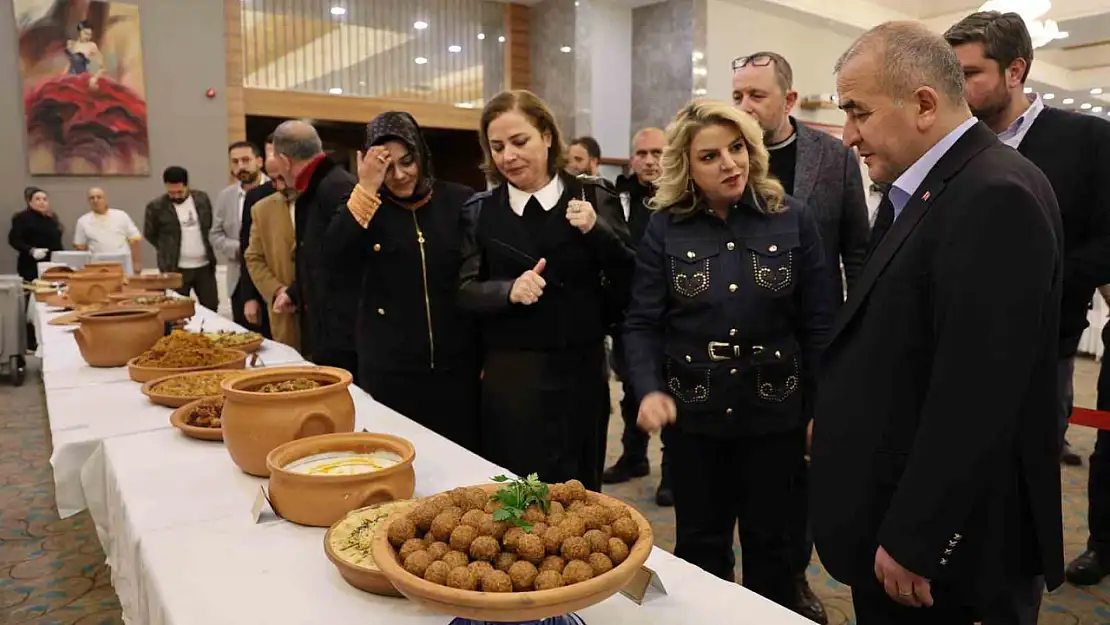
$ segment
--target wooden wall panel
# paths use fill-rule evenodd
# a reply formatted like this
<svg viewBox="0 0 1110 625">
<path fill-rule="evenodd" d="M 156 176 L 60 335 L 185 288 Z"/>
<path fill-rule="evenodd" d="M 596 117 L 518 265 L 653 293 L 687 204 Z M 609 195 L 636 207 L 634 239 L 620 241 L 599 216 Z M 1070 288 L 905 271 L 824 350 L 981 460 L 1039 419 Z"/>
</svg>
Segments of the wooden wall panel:
<svg viewBox="0 0 1110 625">
<path fill-rule="evenodd" d="M 315 119 L 365 124 L 376 115 L 389 111 L 401 110 L 409 112 L 422 127 L 473 130 L 479 125 L 480 110 L 461 108 L 449 104 L 381 98 L 364 98 L 323 94 L 244 88 L 243 93 L 245 114 L 288 119 Z"/>
<path fill-rule="evenodd" d="M 246 121 L 243 96 L 243 50 L 241 20 L 241 0 L 225 0 L 225 38 L 226 72 L 227 83 L 225 97 L 227 109 L 228 143 L 246 139 Z"/>
<path fill-rule="evenodd" d="M 505 29 L 506 33 L 505 58 L 506 89 L 531 89 L 530 29 L 529 6 L 509 3 L 505 7 Z"/>
</svg>

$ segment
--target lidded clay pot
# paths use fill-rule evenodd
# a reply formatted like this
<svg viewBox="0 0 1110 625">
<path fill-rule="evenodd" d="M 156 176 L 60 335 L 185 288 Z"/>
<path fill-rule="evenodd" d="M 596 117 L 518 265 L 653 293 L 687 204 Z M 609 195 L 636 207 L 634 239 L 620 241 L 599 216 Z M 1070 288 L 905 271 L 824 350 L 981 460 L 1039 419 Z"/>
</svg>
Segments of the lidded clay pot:
<svg viewBox="0 0 1110 625">
<path fill-rule="evenodd" d="M 79 272 L 70 275 L 67 282 L 69 299 L 78 305 L 84 305 L 103 302 L 108 300 L 108 295 L 122 290 L 123 277 L 122 273 L 118 274 L 108 273 L 93 273 Z"/>
<path fill-rule="evenodd" d="M 307 366 L 297 366 L 265 369 L 223 380 L 221 387 L 225 400 L 222 417 L 225 444 L 234 462 L 247 474 L 268 478 L 267 455 L 278 446 L 293 440 L 324 434 L 353 431 L 355 413 L 353 401 L 348 390 L 352 380 L 352 374 L 340 368 Z M 318 388 L 288 392 L 269 393 L 257 392 L 263 385 L 304 378 L 326 384 Z"/>
<path fill-rule="evenodd" d="M 181 273 L 165 273 L 161 274 L 143 274 L 130 276 L 126 279 L 131 288 L 160 291 L 168 289 L 178 289 L 182 287 L 183 283 L 183 278 Z"/>
<path fill-rule="evenodd" d="M 412 498 L 416 478 L 412 465 L 416 452 L 411 442 L 397 436 L 364 432 L 330 434 L 299 439 L 281 445 L 267 454 L 266 463 L 270 474 L 268 491 L 270 501 L 276 512 L 286 519 L 302 525 L 329 527 L 353 510 L 388 501 Z M 330 452 L 372 453 L 377 451 L 391 452 L 401 458 L 397 464 L 370 472 L 347 475 L 314 475 L 284 469 L 297 460 Z"/>
<path fill-rule="evenodd" d="M 73 333 L 82 356 L 89 365 L 95 367 L 117 367 L 125 365 L 131 359 L 140 355 L 154 345 L 163 334 L 164 324 L 159 320 L 157 311 L 140 308 L 111 308 L 85 314 L 79 317 L 80 327 Z"/>
<path fill-rule="evenodd" d="M 123 264 L 118 262 L 89 262 L 81 270 L 82 273 L 91 273 L 110 274 L 124 276 L 124 270 Z"/>
</svg>

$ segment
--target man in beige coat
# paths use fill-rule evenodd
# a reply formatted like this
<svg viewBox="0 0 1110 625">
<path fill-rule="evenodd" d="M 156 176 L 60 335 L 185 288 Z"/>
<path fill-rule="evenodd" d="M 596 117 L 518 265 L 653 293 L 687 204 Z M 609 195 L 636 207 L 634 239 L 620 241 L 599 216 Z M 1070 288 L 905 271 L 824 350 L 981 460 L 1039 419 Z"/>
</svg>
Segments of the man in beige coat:
<svg viewBox="0 0 1110 625">
<path fill-rule="evenodd" d="M 244 255 L 250 277 L 267 304 L 266 308 L 274 340 L 301 349 L 299 325 L 295 313 L 276 313 L 273 309 L 273 302 L 279 291 L 289 286 L 293 281 L 295 273 L 293 255 L 295 241 L 294 234 L 293 205 L 295 197 L 291 190 L 286 189 L 272 194 L 254 205 L 251 210 L 252 223 L 248 247 Z"/>
</svg>

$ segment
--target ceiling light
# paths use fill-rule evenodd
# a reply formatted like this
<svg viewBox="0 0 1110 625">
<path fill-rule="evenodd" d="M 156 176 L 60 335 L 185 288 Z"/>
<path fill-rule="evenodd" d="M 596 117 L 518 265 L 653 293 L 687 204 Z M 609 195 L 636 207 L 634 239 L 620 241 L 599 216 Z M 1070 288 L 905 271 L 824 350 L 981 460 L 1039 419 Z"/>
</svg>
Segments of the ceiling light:
<svg viewBox="0 0 1110 625">
<path fill-rule="evenodd" d="M 1062 100 L 1062 104 L 1067 105 L 1073 104 L 1075 99 L 1071 98 L 1066 98 Z"/>
<path fill-rule="evenodd" d="M 1025 87 L 1024 90 L 1023 90 L 1025 94 L 1028 94 L 1032 93 L 1033 89 L 1030 87 Z"/>
<path fill-rule="evenodd" d="M 1090 94 L 1094 95 L 1098 95 L 1103 93 L 1103 89 L 1101 88 L 1093 88 L 1090 90 Z"/>
<path fill-rule="evenodd" d="M 343 7 L 338 6 L 334 6 L 330 8 L 330 13 L 335 16 L 342 16 L 347 13 L 347 9 Z"/>
<path fill-rule="evenodd" d="M 1053 93 L 1047 93 L 1042 96 L 1042 99 L 1047 100 L 1051 100 L 1055 98 L 1055 94 Z"/>
<path fill-rule="evenodd" d="M 989 0 L 980 7 L 979 11 L 1015 12 L 1021 16 L 1027 28 L 1034 48 L 1041 47 L 1055 40 L 1068 37 L 1069 33 L 1065 31 L 1060 31 L 1056 20 L 1039 20 L 1051 9 L 1052 3 L 1048 0 Z"/>
<path fill-rule="evenodd" d="M 698 66 L 700 67 L 694 67 L 693 70 L 694 75 L 701 76 L 707 76 L 708 72 L 707 67 Z"/>
<path fill-rule="evenodd" d="M 1079 107 L 1084 110 L 1091 109 L 1092 105 L 1089 103 L 1084 103 Z"/>
<path fill-rule="evenodd" d="M 703 88 L 699 88 L 694 90 L 694 94 L 697 96 L 705 96 L 707 93 L 707 89 Z"/>
<path fill-rule="evenodd" d="M 486 36 L 485 35 L 484 33 L 479 33 L 478 32 L 477 37 L 480 40 L 484 40 Z"/>
<path fill-rule="evenodd" d="M 428 59 L 424 57 L 417 57 L 413 60 L 416 64 L 421 65 L 428 63 Z"/>
<path fill-rule="evenodd" d="M 456 53 L 461 52 L 461 46 L 456 45 L 452 45 L 448 47 L 448 51 L 452 53 Z"/>
<path fill-rule="evenodd" d="M 570 53 L 573 49 L 569 46 L 562 46 L 560 49 L 561 52 L 566 53 Z"/>
<path fill-rule="evenodd" d="M 413 23 L 413 28 L 419 30 L 423 30 L 428 28 L 428 23 L 423 21 L 417 21 Z"/>
<path fill-rule="evenodd" d="M 459 108 L 470 109 L 476 108 L 474 104 L 470 102 L 457 102 L 454 106 Z"/>
<path fill-rule="evenodd" d="M 704 59 L 704 55 L 705 54 L 700 51 L 694 51 L 692 54 L 692 60 L 696 62 L 701 61 Z"/>
<path fill-rule="evenodd" d="M 499 36 L 498 38 L 498 42 L 500 43 L 504 43 L 505 41 L 505 37 L 503 36 Z"/>
<path fill-rule="evenodd" d="M 334 87 L 334 88 L 329 89 L 329 93 L 333 95 L 339 95 L 343 93 L 343 89 L 338 87 Z"/>
<path fill-rule="evenodd" d="M 1091 109 L 1092 113 L 1097 113 L 1102 112 L 1103 108 L 1102 106 L 1096 106 Z"/>
</svg>

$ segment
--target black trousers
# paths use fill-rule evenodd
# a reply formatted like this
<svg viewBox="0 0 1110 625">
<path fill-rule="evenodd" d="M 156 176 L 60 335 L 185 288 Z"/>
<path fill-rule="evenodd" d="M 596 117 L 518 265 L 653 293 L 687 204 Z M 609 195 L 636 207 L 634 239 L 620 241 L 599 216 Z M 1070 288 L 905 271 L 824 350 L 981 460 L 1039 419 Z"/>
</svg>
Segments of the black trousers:
<svg viewBox="0 0 1110 625">
<path fill-rule="evenodd" d="M 633 464 L 647 463 L 647 451 L 650 435 L 638 428 L 637 421 L 640 399 L 634 393 L 627 374 L 628 368 L 624 353 L 623 340 L 619 334 L 613 337 L 613 346 L 610 365 L 622 384 L 623 397 L 620 403 L 621 414 L 624 426 L 621 438 L 622 446 L 622 457 L 624 461 Z M 669 455 L 667 449 L 670 428 L 665 428 L 661 433 L 663 475 L 665 480 L 669 478 Z M 607 440 L 607 428 L 604 440 Z"/>
<path fill-rule="evenodd" d="M 375 400 L 475 453 L 479 453 L 480 369 L 477 365 L 423 372 L 394 372 L 375 369 L 363 362 L 359 376 L 359 386 L 369 393 Z"/>
<path fill-rule="evenodd" d="M 260 301 L 260 319 L 258 324 L 253 324 L 248 321 L 245 314 L 246 299 L 242 295 L 238 285 L 231 295 L 231 304 L 233 319 L 237 324 L 249 330 L 262 334 L 265 338 L 272 339 L 272 336 L 269 324 L 269 317 L 266 310 L 266 305 L 264 301 Z"/>
<path fill-rule="evenodd" d="M 1110 431 L 1098 430 L 1094 451 L 1090 458 L 1088 489 L 1089 506 L 1088 511 L 1089 537 L 1087 547 L 1097 552 L 1103 557 L 1110 556 Z M 1104 351 L 1103 357 L 1097 382 L 1097 401 L 1096 405 L 1099 410 L 1110 410 L 1110 351 Z M 1103 327 L 1102 334 L 1104 349 L 1110 348 L 1110 322 Z"/>
<path fill-rule="evenodd" d="M 934 585 L 931 588 L 935 606 L 918 608 L 903 606 L 889 597 L 875 578 L 869 583 L 852 587 L 852 599 L 857 625 L 971 625 L 978 620 L 974 610 L 960 605 L 942 586 Z"/>
<path fill-rule="evenodd" d="M 353 350 L 320 349 L 314 351 L 310 361 L 317 365 L 322 366 L 334 367 L 346 370 L 357 377 L 358 373 L 358 359 L 357 352 Z"/>
<path fill-rule="evenodd" d="M 181 295 L 188 296 L 194 292 L 197 302 L 201 305 L 213 311 L 218 310 L 219 304 L 218 289 L 214 264 L 210 263 L 203 267 L 192 269 L 181 269 L 177 270 L 182 274 L 182 287 L 176 291 Z"/>
<path fill-rule="evenodd" d="M 794 604 L 794 570 L 792 557 L 799 534 L 804 533 L 805 522 L 799 511 L 807 495 L 801 487 L 804 470 L 805 429 L 801 428 L 782 433 L 725 439 L 693 433 L 677 428 L 671 432 L 671 477 L 675 500 L 677 538 L 674 554 L 723 579 L 734 581 L 735 556 L 733 546 L 738 527 L 742 552 L 743 586 L 788 608 Z"/>
</svg>

